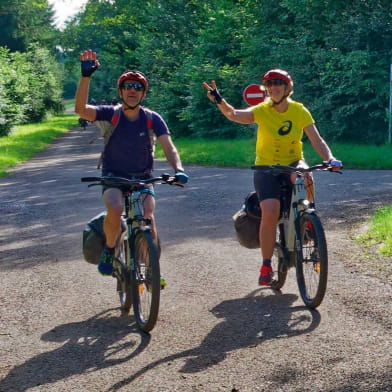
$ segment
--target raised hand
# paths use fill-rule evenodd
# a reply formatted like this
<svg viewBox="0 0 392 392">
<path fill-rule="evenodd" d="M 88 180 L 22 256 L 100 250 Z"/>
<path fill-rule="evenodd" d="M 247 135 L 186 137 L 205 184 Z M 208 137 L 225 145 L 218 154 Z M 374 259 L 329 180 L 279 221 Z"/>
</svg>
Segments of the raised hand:
<svg viewBox="0 0 392 392">
<path fill-rule="evenodd" d="M 204 82 L 201 84 L 206 88 L 207 92 L 207 97 L 212 101 L 218 104 L 222 102 L 222 97 L 219 92 L 217 88 L 216 84 L 214 80 L 211 81 L 211 86 Z"/>
<path fill-rule="evenodd" d="M 81 68 L 81 70 L 82 76 L 86 77 L 90 77 L 92 74 L 94 72 L 99 68 L 100 64 L 97 59 L 97 54 L 90 49 L 89 49 L 80 54 Z"/>
</svg>

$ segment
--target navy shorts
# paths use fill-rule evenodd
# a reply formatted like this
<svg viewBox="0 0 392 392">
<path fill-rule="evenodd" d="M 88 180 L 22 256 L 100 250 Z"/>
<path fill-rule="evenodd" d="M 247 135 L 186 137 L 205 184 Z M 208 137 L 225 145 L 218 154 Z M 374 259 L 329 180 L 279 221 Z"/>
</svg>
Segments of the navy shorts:
<svg viewBox="0 0 392 392">
<path fill-rule="evenodd" d="M 102 176 L 108 176 L 121 177 L 126 178 L 130 180 L 135 180 L 139 179 L 144 180 L 151 178 L 151 175 L 147 174 L 133 175 L 121 176 L 123 175 L 117 175 L 111 172 L 107 173 L 103 170 L 102 172 Z M 146 193 L 150 194 L 155 197 L 155 194 L 153 185 L 152 183 L 150 184 L 145 184 L 142 193 Z M 123 192 L 127 190 L 126 186 L 117 185 L 119 186 L 103 186 L 102 193 L 102 194 L 108 189 L 113 188 L 121 190 Z"/>
</svg>

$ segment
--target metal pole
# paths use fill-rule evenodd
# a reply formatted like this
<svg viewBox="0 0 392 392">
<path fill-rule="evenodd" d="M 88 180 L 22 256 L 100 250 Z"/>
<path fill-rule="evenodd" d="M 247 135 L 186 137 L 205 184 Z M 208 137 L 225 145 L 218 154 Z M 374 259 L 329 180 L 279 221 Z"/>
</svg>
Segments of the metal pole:
<svg viewBox="0 0 392 392">
<path fill-rule="evenodd" d="M 388 140 L 388 144 L 391 144 L 392 135 L 392 64 L 390 64 L 390 96 L 389 115 L 389 125 Z"/>
</svg>

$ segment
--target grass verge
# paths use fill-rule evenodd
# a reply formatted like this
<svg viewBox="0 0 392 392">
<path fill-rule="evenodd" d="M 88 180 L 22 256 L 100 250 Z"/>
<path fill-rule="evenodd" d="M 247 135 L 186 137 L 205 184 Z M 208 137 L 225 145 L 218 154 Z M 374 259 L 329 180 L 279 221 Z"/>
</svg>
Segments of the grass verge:
<svg viewBox="0 0 392 392">
<path fill-rule="evenodd" d="M 362 243 L 366 246 L 376 247 L 379 254 L 383 256 L 392 256 L 392 206 L 386 206 L 378 209 L 371 220 L 369 229 L 367 233 L 356 237 L 356 241 L 357 240 Z"/>
<path fill-rule="evenodd" d="M 30 124 L 17 126 L 10 136 L 0 138 L 0 177 L 4 177 L 8 174 L 6 169 L 19 163 L 27 161 L 38 152 L 44 150 L 50 142 L 65 132 L 78 125 L 77 116 L 64 113 L 56 115 L 41 123 L 35 124 Z"/>
<path fill-rule="evenodd" d="M 221 167 L 249 167 L 254 163 L 255 153 L 255 140 L 251 139 L 227 140 L 218 140 L 200 139 L 182 138 L 175 140 L 176 147 L 180 152 L 182 161 L 189 164 L 210 165 Z M 346 169 L 364 169 L 375 170 L 392 169 L 392 145 L 384 145 L 380 146 L 370 145 L 359 145 L 343 143 L 331 143 L 330 147 L 336 157 L 342 160 Z M 322 160 L 309 143 L 304 142 L 304 155 L 309 164 L 319 163 Z M 157 157 L 164 158 L 163 152 L 157 147 Z"/>
</svg>

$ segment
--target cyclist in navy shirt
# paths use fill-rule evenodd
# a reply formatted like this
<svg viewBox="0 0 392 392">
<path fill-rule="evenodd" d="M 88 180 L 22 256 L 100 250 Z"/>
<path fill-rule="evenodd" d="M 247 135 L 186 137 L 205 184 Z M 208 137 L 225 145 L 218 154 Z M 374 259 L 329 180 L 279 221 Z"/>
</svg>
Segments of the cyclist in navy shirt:
<svg viewBox="0 0 392 392">
<path fill-rule="evenodd" d="M 92 73 L 100 66 L 96 53 L 91 50 L 86 50 L 80 55 L 82 75 L 75 97 L 75 112 L 89 121 L 95 121 L 100 125 L 110 127 L 115 122 L 114 132 L 106 139 L 102 160 L 102 175 L 110 175 L 128 178 L 148 178 L 152 176 L 153 166 L 153 149 L 147 123 L 147 110 L 140 105 L 146 95 L 148 88 L 148 81 L 144 74 L 139 71 L 125 71 L 120 77 L 117 84 L 121 105 L 117 107 L 106 105 L 95 106 L 87 104 L 89 85 Z M 114 250 L 121 228 L 121 217 L 123 210 L 123 198 L 120 188 L 104 188 L 102 197 L 107 210 L 104 222 L 104 230 L 106 237 L 106 243 L 102 252 L 98 268 L 101 274 L 110 276 L 113 270 Z M 169 130 L 165 122 L 158 113 L 149 111 L 151 115 L 152 127 L 157 139 L 161 145 L 169 164 L 173 167 L 179 182 L 185 184 L 189 178 L 184 171 L 178 152 L 171 139 Z M 152 187 L 147 189 L 146 196 L 143 202 L 144 212 L 144 217 L 151 220 L 153 237 L 157 238 L 154 216 L 155 201 Z"/>
</svg>

